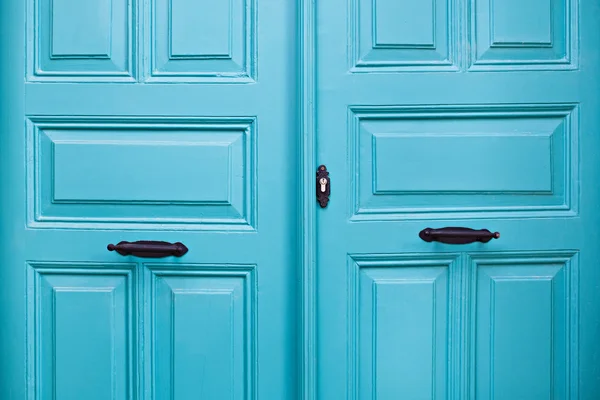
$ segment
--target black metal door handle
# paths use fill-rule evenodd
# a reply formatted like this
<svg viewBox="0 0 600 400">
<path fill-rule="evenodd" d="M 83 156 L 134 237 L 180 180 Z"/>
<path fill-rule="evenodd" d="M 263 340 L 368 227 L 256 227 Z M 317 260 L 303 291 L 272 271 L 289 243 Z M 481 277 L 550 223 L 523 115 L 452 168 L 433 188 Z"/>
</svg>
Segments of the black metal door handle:
<svg viewBox="0 0 600 400">
<path fill-rule="evenodd" d="M 130 255 L 146 258 L 159 258 L 171 256 L 180 257 L 188 252 L 188 248 L 183 244 L 179 242 L 173 243 L 158 241 L 140 241 L 132 242 L 122 241 L 116 245 L 110 244 L 106 247 L 110 251 L 115 251 L 121 255 L 125 256 Z"/>
<path fill-rule="evenodd" d="M 458 227 L 447 227 L 439 229 L 427 228 L 419 232 L 419 237 L 426 242 L 431 242 L 435 241 L 448 244 L 467 244 L 475 242 L 487 243 L 492 239 L 497 239 L 501 236 L 499 232 L 492 232 L 486 229 L 476 230 L 468 228 Z"/>
</svg>

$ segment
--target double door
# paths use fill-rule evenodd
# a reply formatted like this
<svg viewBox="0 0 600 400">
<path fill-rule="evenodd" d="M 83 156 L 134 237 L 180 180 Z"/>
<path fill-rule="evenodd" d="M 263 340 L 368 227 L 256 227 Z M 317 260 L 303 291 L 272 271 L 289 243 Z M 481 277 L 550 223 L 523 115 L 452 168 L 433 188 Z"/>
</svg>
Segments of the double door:
<svg viewBox="0 0 600 400">
<path fill-rule="evenodd" d="M 0 316 L 0 397 L 8 399 L 519 399 L 592 399 L 600 390 L 599 299 L 598 241 L 600 164 L 598 46 L 595 24 L 600 12 L 592 1 L 558 0 L 457 0 L 430 2 L 402 0 L 328 0 L 319 2 L 148 0 L 10 0 L 0 3 L 0 165 L 2 185 L 0 192 Z M 325 165 L 328 203 L 323 209 L 317 201 L 317 166 Z"/>
</svg>

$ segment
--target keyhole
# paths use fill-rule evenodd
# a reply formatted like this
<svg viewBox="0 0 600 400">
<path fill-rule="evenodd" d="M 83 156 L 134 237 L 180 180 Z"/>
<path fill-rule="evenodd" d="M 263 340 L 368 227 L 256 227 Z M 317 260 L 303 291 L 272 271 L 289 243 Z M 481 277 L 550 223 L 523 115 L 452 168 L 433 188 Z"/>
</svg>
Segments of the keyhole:
<svg viewBox="0 0 600 400">
<path fill-rule="evenodd" d="M 326 178 L 321 178 L 319 182 L 320 182 L 321 188 L 321 192 L 323 192 L 323 194 L 326 190 L 327 180 Z"/>
</svg>

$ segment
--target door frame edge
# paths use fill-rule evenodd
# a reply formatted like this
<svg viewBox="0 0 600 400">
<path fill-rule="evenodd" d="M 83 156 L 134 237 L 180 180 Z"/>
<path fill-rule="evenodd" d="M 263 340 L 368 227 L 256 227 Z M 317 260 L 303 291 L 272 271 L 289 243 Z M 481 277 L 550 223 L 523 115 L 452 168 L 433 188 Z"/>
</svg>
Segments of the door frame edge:
<svg viewBox="0 0 600 400">
<path fill-rule="evenodd" d="M 301 72 L 299 77 L 300 133 L 300 163 L 301 167 L 300 176 L 300 219 L 301 233 L 300 237 L 302 297 L 300 319 L 301 332 L 300 360 L 302 364 L 301 369 L 300 398 L 304 400 L 313 400 L 317 399 L 316 350 L 317 346 L 316 325 L 317 321 L 316 292 L 316 212 L 315 187 L 314 183 L 316 167 L 316 124 L 315 117 L 316 113 L 315 104 L 316 53 L 315 44 L 315 0 L 299 0 L 298 6 L 299 16 L 299 67 Z"/>
</svg>

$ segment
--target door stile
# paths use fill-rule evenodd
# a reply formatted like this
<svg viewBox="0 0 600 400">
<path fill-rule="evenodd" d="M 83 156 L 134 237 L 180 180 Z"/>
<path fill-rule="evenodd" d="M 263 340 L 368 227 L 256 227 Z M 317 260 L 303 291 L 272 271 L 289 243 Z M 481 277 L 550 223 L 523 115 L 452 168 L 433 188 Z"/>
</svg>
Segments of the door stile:
<svg viewBox="0 0 600 400">
<path fill-rule="evenodd" d="M 300 398 L 304 400 L 316 400 L 317 375 L 316 354 L 317 350 L 316 335 L 316 315 L 317 311 L 316 296 L 316 215 L 315 187 L 314 182 L 316 170 L 316 119 L 315 106 L 316 74 L 315 5 L 314 0 L 299 0 L 298 4 L 299 18 L 299 67 L 301 71 L 299 75 L 300 135 L 300 185 L 299 189 L 300 199 L 300 226 L 302 230 L 300 235 L 301 267 L 301 327 L 300 346 L 301 354 L 299 358 L 302 362 L 300 387 L 301 391 Z"/>
</svg>

